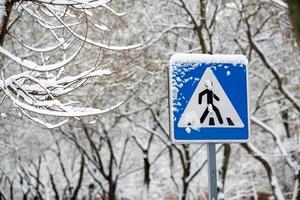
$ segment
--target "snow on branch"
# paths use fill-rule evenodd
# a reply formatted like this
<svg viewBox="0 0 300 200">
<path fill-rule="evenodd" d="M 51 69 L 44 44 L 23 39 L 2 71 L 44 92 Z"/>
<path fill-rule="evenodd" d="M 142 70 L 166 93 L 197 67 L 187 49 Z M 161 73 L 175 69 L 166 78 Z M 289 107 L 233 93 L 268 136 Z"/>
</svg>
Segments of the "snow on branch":
<svg viewBox="0 0 300 200">
<path fill-rule="evenodd" d="M 0 46 L 0 53 L 8 57 L 12 60 L 24 67 L 31 70 L 41 72 L 45 72 L 59 69 L 63 67 L 72 61 L 78 55 L 79 51 L 78 51 L 71 56 L 65 60 L 61 61 L 63 62 L 58 62 L 53 64 L 47 65 L 39 65 L 32 61 L 19 58 L 10 53 L 9 51 Z"/>
<path fill-rule="evenodd" d="M 108 68 L 114 61 L 111 58 L 97 59 L 96 63 L 90 66 L 89 58 L 81 57 L 92 54 L 86 54 L 82 55 L 87 45 L 96 47 L 99 51 L 106 50 L 120 51 L 125 50 L 136 49 L 144 46 L 143 43 L 121 46 L 110 45 L 111 41 L 107 41 L 107 44 L 102 40 L 97 39 L 95 35 L 100 35 L 97 33 L 107 33 L 111 31 L 107 23 L 92 15 L 108 10 L 113 15 L 122 16 L 126 13 L 120 13 L 114 10 L 107 4 L 110 0 L 75 0 L 3 1 L 0 0 L 0 33 L 6 33 L 0 36 L 3 41 L 5 35 L 10 35 L 11 41 L 17 41 L 13 47 L 5 43 L 0 43 L 0 71 L 1 75 L 0 82 L 0 95 L 8 98 L 17 107 L 23 115 L 36 122 L 43 125 L 48 128 L 54 128 L 62 125 L 68 122 L 68 117 L 77 117 L 102 114 L 115 109 L 127 101 L 128 97 L 104 109 L 93 108 L 88 106 L 78 106 L 78 102 L 71 101 L 67 95 L 80 87 L 89 79 L 93 77 L 104 77 L 113 74 Z M 41 38 L 35 37 L 35 39 L 28 38 L 28 32 L 20 35 L 20 31 L 8 30 L 6 26 L 1 26 L 4 16 L 13 15 L 13 12 L 8 14 L 4 12 L 8 3 L 12 8 L 9 12 L 14 9 L 23 16 L 29 17 L 36 26 L 30 26 L 30 30 L 36 28 L 37 32 L 41 33 Z M 47 122 L 47 116 L 53 116 L 63 118 L 59 122 L 54 124 Z M 91 31 L 89 27 L 96 27 L 97 34 L 88 32 Z M 84 59 L 89 61 L 86 63 L 81 61 Z M 79 69 L 73 67 L 81 65 Z"/>
<path fill-rule="evenodd" d="M 271 72 L 275 79 L 277 83 L 278 87 L 278 89 L 286 98 L 296 109 L 296 110 L 300 112 L 300 104 L 299 99 L 298 99 L 287 89 L 283 83 L 281 75 L 274 67 L 274 63 L 273 65 L 271 62 L 260 48 L 256 42 L 253 37 L 250 29 L 250 25 L 247 18 L 245 20 L 247 27 L 247 32 L 246 30 L 248 40 L 250 45 L 257 54 L 266 68 Z"/>
<path fill-rule="evenodd" d="M 288 4 L 281 0 L 272 0 L 273 2 L 284 8 L 288 8 Z"/>
<path fill-rule="evenodd" d="M 262 128 L 269 133 L 270 133 L 276 144 L 279 150 L 283 157 L 286 161 L 289 166 L 289 167 L 293 169 L 296 175 L 299 173 L 298 170 L 298 165 L 296 161 L 294 160 L 293 159 L 291 155 L 289 154 L 288 153 L 284 147 L 284 146 L 282 143 L 280 138 L 276 132 L 272 128 L 262 121 L 254 116 L 251 116 L 251 121 L 258 125 L 258 126 Z"/>
<path fill-rule="evenodd" d="M 143 44 L 138 44 L 126 46 L 112 46 L 106 45 L 102 43 L 96 42 L 79 34 L 78 34 L 70 28 L 65 23 L 55 12 L 53 12 L 49 6 L 45 6 L 57 19 L 70 33 L 78 39 L 87 43 L 93 45 L 97 47 L 104 48 L 110 50 L 123 50 L 134 49 L 141 48 L 145 45 Z"/>
<path fill-rule="evenodd" d="M 250 154 L 262 164 L 265 169 L 267 173 L 268 177 L 275 199 L 282 200 L 284 200 L 285 199 L 279 184 L 279 182 L 276 176 L 276 173 L 273 167 L 271 162 L 268 159 L 265 154 L 253 145 L 254 144 L 248 143 L 244 143 L 240 145 Z"/>
</svg>

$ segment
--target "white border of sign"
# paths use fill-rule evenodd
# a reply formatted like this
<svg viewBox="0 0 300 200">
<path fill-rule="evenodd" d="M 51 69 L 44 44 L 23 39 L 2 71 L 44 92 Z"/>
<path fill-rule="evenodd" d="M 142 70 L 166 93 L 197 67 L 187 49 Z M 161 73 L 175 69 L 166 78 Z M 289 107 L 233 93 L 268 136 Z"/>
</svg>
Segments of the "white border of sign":
<svg viewBox="0 0 300 200">
<path fill-rule="evenodd" d="M 211 55 L 209 54 L 191 54 L 175 53 L 170 59 L 168 67 L 168 79 L 169 113 L 169 123 L 170 137 L 172 142 L 180 144 L 189 143 L 242 143 L 246 143 L 250 141 L 250 119 L 249 98 L 249 89 L 248 84 L 249 80 L 248 73 L 248 62 L 247 58 L 243 55 L 218 54 Z M 244 64 L 246 67 L 246 75 L 247 101 L 248 123 L 248 138 L 244 140 L 176 140 L 174 137 L 174 132 L 173 128 L 174 124 L 173 119 L 173 103 L 172 96 L 173 98 L 172 89 L 171 77 L 172 73 L 172 65 L 176 63 L 186 63 L 186 62 L 209 63 L 231 63 Z"/>
</svg>

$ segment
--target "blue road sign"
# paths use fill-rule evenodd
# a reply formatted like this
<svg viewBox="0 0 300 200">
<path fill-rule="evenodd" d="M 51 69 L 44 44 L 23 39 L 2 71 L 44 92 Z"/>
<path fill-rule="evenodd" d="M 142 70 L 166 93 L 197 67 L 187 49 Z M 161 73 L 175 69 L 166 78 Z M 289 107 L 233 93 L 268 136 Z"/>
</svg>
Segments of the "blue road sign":
<svg viewBox="0 0 300 200">
<path fill-rule="evenodd" d="M 217 55 L 195 54 L 176 54 L 171 57 L 169 71 L 169 91 L 170 113 L 170 131 L 173 142 L 191 143 L 195 142 L 208 143 L 217 143 L 248 142 L 250 133 L 248 91 L 248 81 L 247 60 L 245 56 L 241 55 Z"/>
</svg>

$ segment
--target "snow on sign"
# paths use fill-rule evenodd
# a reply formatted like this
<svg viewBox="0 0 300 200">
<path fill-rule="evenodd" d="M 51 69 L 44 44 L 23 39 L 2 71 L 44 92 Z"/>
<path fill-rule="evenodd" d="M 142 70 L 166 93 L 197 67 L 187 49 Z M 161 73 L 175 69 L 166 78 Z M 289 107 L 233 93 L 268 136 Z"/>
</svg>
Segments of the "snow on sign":
<svg viewBox="0 0 300 200">
<path fill-rule="evenodd" d="M 171 134 L 173 142 L 184 142 L 188 143 L 193 142 L 214 143 L 247 142 L 249 139 L 249 125 L 248 81 L 247 62 L 246 56 L 240 55 L 216 55 L 194 54 L 176 54 L 171 57 L 169 71 L 170 128 Z"/>
</svg>

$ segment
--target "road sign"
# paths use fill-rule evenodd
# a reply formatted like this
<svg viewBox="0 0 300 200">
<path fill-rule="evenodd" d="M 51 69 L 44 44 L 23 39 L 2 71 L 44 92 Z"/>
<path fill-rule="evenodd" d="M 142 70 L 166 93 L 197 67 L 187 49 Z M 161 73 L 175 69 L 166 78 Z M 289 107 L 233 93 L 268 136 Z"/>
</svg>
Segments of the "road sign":
<svg viewBox="0 0 300 200">
<path fill-rule="evenodd" d="M 211 143 L 247 142 L 249 139 L 249 113 L 248 90 L 248 83 L 247 60 L 245 56 L 241 55 L 216 55 L 194 54 L 174 54 L 170 60 L 169 75 L 169 89 L 170 111 L 170 127 L 172 140 L 176 142 L 185 142 L 190 143 L 194 142 Z"/>
</svg>

